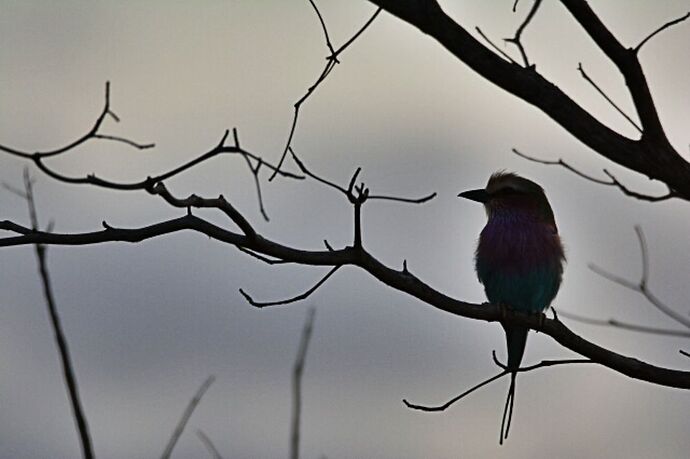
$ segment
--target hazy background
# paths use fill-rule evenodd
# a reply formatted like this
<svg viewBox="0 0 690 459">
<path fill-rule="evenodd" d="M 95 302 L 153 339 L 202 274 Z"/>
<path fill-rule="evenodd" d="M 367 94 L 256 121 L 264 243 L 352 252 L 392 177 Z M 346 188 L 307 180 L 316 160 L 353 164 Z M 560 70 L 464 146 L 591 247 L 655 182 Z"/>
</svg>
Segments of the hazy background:
<svg viewBox="0 0 690 459">
<path fill-rule="evenodd" d="M 689 393 L 635 381 L 601 367 L 566 367 L 542 370 L 519 377 L 514 424 L 506 446 L 497 446 L 507 380 L 493 383 L 440 415 L 414 412 L 401 405 L 402 397 L 420 403 L 440 403 L 496 372 L 490 350 L 504 352 L 501 326 L 453 317 L 389 289 L 355 268 L 343 269 L 306 302 L 275 309 L 254 310 L 238 293 L 239 286 L 262 300 L 285 298 L 306 290 L 325 273 L 323 268 L 268 266 L 196 233 L 181 233 L 140 243 L 49 249 L 48 260 L 97 454 L 101 459 L 158 457 L 186 404 L 208 373 L 218 377 L 195 413 L 173 456 L 181 458 L 209 457 L 193 430 L 202 428 L 227 458 L 278 458 L 287 456 L 290 407 L 290 374 L 307 305 L 319 308 L 304 377 L 303 458 L 399 458 L 684 457 L 690 449 Z M 546 159 L 562 158 L 598 177 L 605 166 L 634 189 L 663 194 L 663 187 L 619 169 L 584 147 L 540 112 L 484 81 L 432 40 L 384 12 L 373 25 L 341 58 L 342 62 L 303 108 L 293 146 L 312 170 L 344 185 L 358 165 L 372 192 L 416 197 L 436 190 L 440 196 L 422 207 L 373 201 L 364 208 L 364 244 L 382 261 L 398 267 L 404 258 L 418 277 L 451 296 L 478 303 L 485 299 L 472 265 L 475 240 L 486 219 L 480 207 L 456 198 L 458 192 L 483 185 L 492 171 L 514 170 L 544 185 L 567 247 L 568 265 L 556 306 L 583 315 L 678 328 L 635 293 L 607 282 L 586 269 L 589 261 L 634 279 L 641 273 L 633 224 L 641 224 L 649 239 L 653 290 L 681 313 L 688 313 L 688 209 L 684 202 L 644 203 L 623 197 L 617 190 L 588 183 L 562 169 L 532 164 L 510 153 L 511 146 Z M 143 153 L 114 142 L 91 142 L 49 164 L 73 177 L 91 172 L 116 180 L 138 180 L 173 167 L 214 146 L 226 128 L 238 127 L 243 147 L 276 162 L 289 132 L 293 104 L 320 73 L 327 52 L 320 26 L 308 1 L 4 1 L 0 1 L 0 143 L 29 151 L 57 148 L 86 133 L 102 108 L 105 80 L 112 81 L 112 108 L 123 121 L 105 121 L 102 131 L 158 145 Z M 74 458 L 80 452 L 42 296 L 32 247 L 3 248 L 0 268 L 0 458 Z M 319 249 L 324 238 L 338 248 L 351 242 L 351 208 L 342 196 L 314 182 L 276 180 L 263 187 L 270 223 L 261 221 L 251 177 L 241 157 L 216 158 L 167 183 L 175 194 L 226 195 L 266 237 L 298 248 Z M 607 124 L 633 137 L 636 133 L 576 72 L 578 62 L 630 115 L 634 112 L 621 77 L 559 3 L 546 1 L 523 37 L 530 57 L 540 71 Z M 102 219 L 115 226 L 134 227 L 182 215 L 154 196 L 59 184 L 34 169 L 39 216 L 62 232 L 99 230 Z M 689 22 L 662 33 L 644 46 L 640 56 L 669 138 L 683 155 L 689 155 L 690 95 Z M 591 1 L 591 5 L 625 46 L 633 46 L 661 24 L 688 11 L 688 1 Z M 677 351 L 689 342 L 571 323 L 573 329 L 602 346 L 660 365 L 688 369 L 690 362 Z M 470 31 L 477 25 L 494 40 L 512 36 L 532 4 L 523 0 L 512 14 L 512 0 L 499 1 L 444 1 L 444 7 Z M 344 42 L 375 9 L 367 1 L 318 1 L 336 46 Z M 573 356 L 546 336 L 531 334 L 525 363 Z M 25 203 L 7 191 L 0 191 L 1 218 L 28 223 Z M 2 155 L 0 180 L 20 186 L 23 161 Z M 214 213 L 197 212 L 224 224 Z"/>
</svg>

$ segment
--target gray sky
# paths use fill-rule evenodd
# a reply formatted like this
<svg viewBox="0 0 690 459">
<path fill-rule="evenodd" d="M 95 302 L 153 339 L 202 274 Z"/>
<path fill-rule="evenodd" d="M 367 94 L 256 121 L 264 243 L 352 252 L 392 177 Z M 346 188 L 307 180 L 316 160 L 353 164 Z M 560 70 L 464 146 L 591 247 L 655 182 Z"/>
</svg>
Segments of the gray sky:
<svg viewBox="0 0 690 459">
<path fill-rule="evenodd" d="M 638 382 L 597 366 L 546 369 L 520 376 L 511 436 L 503 448 L 497 442 L 507 381 L 495 382 L 440 415 L 411 412 L 400 399 L 439 404 L 495 372 L 490 350 L 504 352 L 501 326 L 449 316 L 391 290 L 354 268 L 343 269 L 303 304 L 256 311 L 237 293 L 240 286 L 259 299 L 278 299 L 301 293 L 326 272 L 322 269 L 263 264 L 217 242 L 189 232 L 140 243 L 48 249 L 55 288 L 97 454 L 103 458 L 157 458 L 190 397 L 208 374 L 218 375 L 177 446 L 175 457 L 207 457 L 193 430 L 201 427 L 228 458 L 275 458 L 287 456 L 290 406 L 290 373 L 307 304 L 318 306 L 315 329 L 304 376 L 303 457 L 355 458 L 558 457 L 682 458 L 690 449 L 688 393 Z M 423 206 L 371 202 L 364 210 L 364 244 L 382 261 L 398 267 L 404 258 L 419 277 L 449 295 L 475 303 L 485 300 L 472 265 L 474 245 L 485 218 L 481 208 L 455 198 L 459 191 L 481 186 L 496 169 L 514 170 L 545 186 L 567 248 L 568 266 L 555 306 L 580 314 L 667 327 L 675 326 L 637 295 L 605 281 L 587 269 L 589 261 L 635 279 L 641 270 L 633 224 L 642 224 L 650 244 L 653 290 L 681 313 L 688 313 L 688 208 L 681 202 L 646 204 L 623 197 L 616 190 L 590 184 L 561 169 L 531 164 L 510 153 L 512 147 L 546 159 L 562 158 L 596 176 L 606 167 L 632 188 L 662 194 L 664 188 L 616 167 L 581 145 L 540 112 L 486 82 L 420 32 L 385 13 L 342 57 L 342 63 L 304 106 L 293 146 L 312 170 L 344 184 L 358 165 L 371 191 L 417 197 L 435 190 L 440 196 Z M 214 146 L 226 128 L 238 127 L 243 146 L 275 162 L 289 132 L 293 104 L 319 74 L 327 54 L 320 26 L 307 1 L 6 1 L 0 1 L 0 143 L 29 151 L 61 147 L 86 131 L 102 108 L 105 80 L 111 81 L 112 108 L 123 121 L 106 121 L 102 131 L 158 145 L 145 153 L 107 142 L 92 142 L 50 163 L 68 175 L 96 174 L 117 180 L 140 179 L 172 167 Z M 76 458 L 79 450 L 30 247 L 3 249 L 0 283 L 0 452 L 1 458 Z M 223 156 L 167 183 L 175 194 L 226 195 L 268 237 L 296 247 L 319 248 L 324 238 L 336 247 L 350 243 L 351 209 L 341 196 L 313 182 L 276 181 L 262 185 L 271 223 L 261 221 L 252 182 L 242 159 Z M 629 113 L 634 112 L 621 77 L 557 2 L 545 2 L 523 39 L 539 70 L 608 125 L 634 137 L 634 131 L 576 72 L 578 62 Z M 43 222 L 54 219 L 57 231 L 92 231 L 103 221 L 129 228 L 181 215 L 152 196 L 60 184 L 32 169 L 37 178 L 37 202 Z M 643 48 L 640 56 L 670 140 L 688 157 L 690 24 L 682 24 L 656 37 Z M 625 45 L 634 45 L 661 24 L 688 11 L 687 1 L 591 1 L 592 7 Z M 661 365 L 686 369 L 689 361 L 677 353 L 689 342 L 571 323 L 572 328 L 600 345 Z M 446 1 L 443 6 L 470 31 L 477 26 L 496 40 L 512 35 L 531 4 L 522 1 L 517 15 L 506 2 Z M 319 1 L 335 45 L 344 42 L 374 10 L 368 2 Z M 525 362 L 573 357 L 547 337 L 531 334 Z M 7 192 L 0 192 L 3 219 L 28 222 L 24 202 Z M 0 179 L 19 186 L 23 161 L 3 156 Z"/>
</svg>

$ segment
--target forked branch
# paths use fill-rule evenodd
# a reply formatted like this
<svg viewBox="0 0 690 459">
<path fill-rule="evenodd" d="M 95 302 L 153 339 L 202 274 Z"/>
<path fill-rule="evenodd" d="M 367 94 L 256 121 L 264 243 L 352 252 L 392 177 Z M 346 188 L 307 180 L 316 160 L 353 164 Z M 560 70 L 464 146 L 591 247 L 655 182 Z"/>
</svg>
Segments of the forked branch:
<svg viewBox="0 0 690 459">
<path fill-rule="evenodd" d="M 636 224 L 635 229 L 639 241 L 642 263 L 642 272 L 640 280 L 636 282 L 631 281 L 609 272 L 592 263 L 588 264 L 590 269 L 601 276 L 611 281 L 641 294 L 655 307 L 660 311 L 685 327 L 690 328 L 690 319 L 675 311 L 660 300 L 649 288 L 649 263 L 647 246 L 645 237 L 641 227 Z"/>
</svg>

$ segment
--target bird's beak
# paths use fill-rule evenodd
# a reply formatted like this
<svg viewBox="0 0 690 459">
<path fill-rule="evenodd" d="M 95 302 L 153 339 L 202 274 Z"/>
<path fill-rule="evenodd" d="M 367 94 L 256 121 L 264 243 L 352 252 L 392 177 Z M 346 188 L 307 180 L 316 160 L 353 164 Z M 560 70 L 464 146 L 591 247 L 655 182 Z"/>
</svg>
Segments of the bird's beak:
<svg viewBox="0 0 690 459">
<path fill-rule="evenodd" d="M 489 200 L 489 196 L 485 189 L 476 189 L 474 190 L 470 190 L 461 193 L 457 196 L 478 202 L 485 203 Z"/>
</svg>

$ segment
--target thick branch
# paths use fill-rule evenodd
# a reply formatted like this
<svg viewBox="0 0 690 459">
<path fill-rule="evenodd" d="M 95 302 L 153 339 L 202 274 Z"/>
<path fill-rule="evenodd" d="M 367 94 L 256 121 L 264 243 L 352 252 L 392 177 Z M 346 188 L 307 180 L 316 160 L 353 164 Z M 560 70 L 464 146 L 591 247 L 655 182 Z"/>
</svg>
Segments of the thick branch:
<svg viewBox="0 0 690 459">
<path fill-rule="evenodd" d="M 603 156 L 623 166 L 652 178 L 662 181 L 686 200 L 690 200 L 690 164 L 677 153 L 665 137 L 656 113 L 643 72 L 633 50 L 625 49 L 602 24 L 583 0 L 561 0 L 594 40 L 616 64 L 625 77 L 645 132 L 641 139 L 635 140 L 626 137 L 610 129 L 590 114 L 552 83 L 531 68 L 526 68 L 507 62 L 484 46 L 444 12 L 435 0 L 369 0 L 390 13 L 409 23 L 434 38 L 460 60 L 489 81 L 540 109 L 579 140 Z"/>
<path fill-rule="evenodd" d="M 622 355 L 592 343 L 574 333 L 562 323 L 556 320 L 523 315 L 513 311 L 501 311 L 497 305 L 474 304 L 451 298 L 436 290 L 407 271 L 398 271 L 383 264 L 361 247 L 348 247 L 337 250 L 313 251 L 302 250 L 282 245 L 259 236 L 250 238 L 216 226 L 193 215 L 186 216 L 141 228 L 127 229 L 108 227 L 104 230 L 92 233 L 66 234 L 35 232 L 9 221 L 0 221 L 0 230 L 18 231 L 18 236 L 0 238 L 0 247 L 40 243 L 60 245 L 82 245 L 116 241 L 136 242 L 183 230 L 193 230 L 220 241 L 246 248 L 254 252 L 274 258 L 307 265 L 329 266 L 348 265 L 358 266 L 386 285 L 417 298 L 435 308 L 466 318 L 494 322 L 501 321 L 534 329 L 550 336 L 566 348 L 609 368 L 632 378 L 671 387 L 690 389 L 690 372 L 663 368 Z"/>
</svg>

